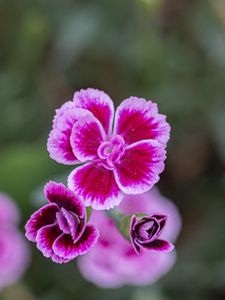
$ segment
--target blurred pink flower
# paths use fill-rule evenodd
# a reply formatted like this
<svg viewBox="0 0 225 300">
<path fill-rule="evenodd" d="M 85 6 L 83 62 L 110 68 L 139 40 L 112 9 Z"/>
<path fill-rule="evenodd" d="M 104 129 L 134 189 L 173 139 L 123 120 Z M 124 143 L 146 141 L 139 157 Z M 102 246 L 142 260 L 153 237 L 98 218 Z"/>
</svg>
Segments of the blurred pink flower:
<svg viewBox="0 0 225 300">
<path fill-rule="evenodd" d="M 143 98 L 131 97 L 125 100 L 120 104 L 115 113 L 113 102 L 109 96 L 102 91 L 90 88 L 75 93 L 73 100 L 65 103 L 61 108 L 57 110 L 53 122 L 53 128 L 49 135 L 48 144 L 48 151 L 52 159 L 60 163 L 71 165 L 83 163 L 83 165 L 76 168 L 70 175 L 68 179 L 68 184 L 69 188 L 82 198 L 86 206 L 91 206 L 95 209 L 100 210 L 112 208 L 120 203 L 124 194 L 140 194 L 150 189 L 159 179 L 159 175 L 164 169 L 164 161 L 166 157 L 165 147 L 169 138 L 170 128 L 165 116 L 158 113 L 157 105 L 151 101 L 147 101 Z"/>
<path fill-rule="evenodd" d="M 0 290 L 16 282 L 23 274 L 27 267 L 30 260 L 30 255 L 28 247 L 26 241 L 22 235 L 18 230 L 16 225 L 19 219 L 19 212 L 16 206 L 8 196 L 4 194 L 0 193 Z"/>
<path fill-rule="evenodd" d="M 94 249 L 84 256 L 79 259 L 78 264 L 80 270 L 85 278 L 100 287 L 106 288 L 110 287 L 115 288 L 126 284 L 135 285 L 147 285 L 153 283 L 169 271 L 175 263 L 176 256 L 175 251 L 168 253 L 150 252 L 143 249 L 140 255 L 136 254 L 130 242 L 125 239 L 116 228 L 113 220 L 109 218 L 106 214 L 100 211 L 92 211 L 91 222 L 96 225 L 100 231 L 100 237 Z M 141 195 L 131 196 L 126 196 L 124 200 L 118 208 L 125 214 L 130 214 L 134 212 L 152 214 L 165 214 L 168 216 L 167 225 L 161 235 L 164 239 L 168 239 L 174 242 L 179 234 L 181 226 L 181 219 L 178 211 L 176 207 L 172 202 L 160 195 L 156 189 Z"/>
<path fill-rule="evenodd" d="M 13 226 L 18 224 L 20 217 L 19 212 L 15 204 L 11 198 L 9 198 L 9 196 L 1 192 L 0 195 L 0 226 L 1 228 L 7 226 Z"/>
</svg>

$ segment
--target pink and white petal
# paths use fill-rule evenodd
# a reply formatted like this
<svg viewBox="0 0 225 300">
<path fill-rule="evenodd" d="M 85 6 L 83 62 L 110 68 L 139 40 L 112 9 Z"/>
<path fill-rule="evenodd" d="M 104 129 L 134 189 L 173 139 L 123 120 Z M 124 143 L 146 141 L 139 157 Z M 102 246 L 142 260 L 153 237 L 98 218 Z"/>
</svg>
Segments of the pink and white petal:
<svg viewBox="0 0 225 300">
<path fill-rule="evenodd" d="M 31 215 L 30 219 L 28 221 L 25 226 L 26 233 L 25 234 L 25 235 L 29 241 L 35 242 L 37 235 L 38 230 L 44 226 L 52 224 L 56 221 L 56 214 L 59 210 L 59 208 L 56 204 L 52 203 L 53 204 L 48 204 L 41 208 Z"/>
<path fill-rule="evenodd" d="M 72 130 L 70 141 L 73 151 L 75 155 L 81 162 L 86 162 L 84 161 L 98 159 L 98 149 L 102 142 L 106 140 L 106 134 L 100 122 L 92 115 L 89 115 L 84 117 L 77 121 Z"/>
<path fill-rule="evenodd" d="M 170 125 L 166 121 L 166 116 L 159 114 L 158 111 L 157 104 L 146 100 L 142 98 L 132 97 L 124 100 L 119 106 L 116 111 L 115 118 L 114 133 L 122 136 L 128 145 L 139 141 L 148 139 L 152 139 L 156 140 L 164 146 L 166 146 L 170 136 Z"/>
<path fill-rule="evenodd" d="M 75 213 L 78 217 L 83 218 L 87 217 L 86 216 L 86 211 L 83 202 L 70 190 L 61 183 L 57 183 L 53 181 L 50 181 L 45 185 L 44 189 L 44 193 L 49 202 L 56 203 L 60 208 L 62 207 L 71 212 Z"/>
<path fill-rule="evenodd" d="M 62 116 L 65 112 L 67 112 L 72 109 L 76 108 L 75 103 L 71 101 L 68 101 L 64 103 L 60 108 L 56 109 L 54 118 L 53 119 L 53 128 L 57 127 L 58 119 L 60 123 L 60 121 Z"/>
<path fill-rule="evenodd" d="M 175 246 L 169 242 L 165 240 L 159 239 L 154 240 L 156 241 L 151 242 L 148 244 L 142 244 L 142 247 L 148 250 L 159 252 L 172 252 L 170 251 L 174 250 Z"/>
<path fill-rule="evenodd" d="M 154 184 L 158 182 L 159 178 L 159 174 L 164 170 L 164 161 L 166 158 L 166 152 L 163 146 L 158 142 L 154 140 L 147 140 L 138 142 L 128 146 L 124 154 L 121 158 L 119 163 L 115 165 L 114 172 L 115 178 L 117 183 L 119 187 L 124 193 L 129 194 L 140 194 L 152 188 Z"/>
<path fill-rule="evenodd" d="M 37 243 L 37 247 L 42 253 L 45 257 L 51 257 L 51 256 L 53 253 L 52 246 L 55 241 L 62 233 L 57 224 L 56 223 L 54 224 L 45 226 L 38 230 L 36 241 Z"/>
<path fill-rule="evenodd" d="M 91 115 L 88 111 L 74 107 L 69 106 L 60 112 L 57 116 L 54 121 L 53 128 L 50 133 L 47 144 L 47 148 L 51 158 L 59 163 L 68 165 L 75 164 L 79 163 L 79 161 L 74 154 L 70 142 L 70 138 L 73 126 L 77 121 L 80 118 L 88 114 Z"/>
<path fill-rule="evenodd" d="M 89 163 L 77 168 L 69 175 L 68 182 L 68 187 L 81 197 L 84 202 L 85 206 L 90 206 L 94 209 L 99 210 L 109 209 L 120 204 L 123 196 L 115 180 L 114 175 L 112 170 L 107 169 L 99 164 Z"/>
<path fill-rule="evenodd" d="M 73 100 L 76 106 L 81 108 L 86 109 L 92 113 L 101 123 L 106 132 L 106 133 L 110 133 L 112 128 L 113 119 L 114 113 L 114 106 L 112 101 L 110 97 L 104 92 L 96 89 L 90 88 L 86 89 L 83 89 L 79 91 L 74 94 Z"/>
<path fill-rule="evenodd" d="M 53 253 L 51 256 L 52 261 L 59 264 L 67 263 L 71 260 L 69 259 L 67 259 L 60 257 Z"/>
<path fill-rule="evenodd" d="M 53 245 L 53 250 L 56 255 L 65 259 L 69 259 L 71 260 L 78 256 L 79 255 L 85 254 L 97 241 L 99 235 L 98 231 L 95 227 L 91 225 L 87 225 L 83 234 L 79 240 L 75 243 L 74 243 L 72 238 L 70 235 L 64 234 L 57 238 Z"/>
</svg>

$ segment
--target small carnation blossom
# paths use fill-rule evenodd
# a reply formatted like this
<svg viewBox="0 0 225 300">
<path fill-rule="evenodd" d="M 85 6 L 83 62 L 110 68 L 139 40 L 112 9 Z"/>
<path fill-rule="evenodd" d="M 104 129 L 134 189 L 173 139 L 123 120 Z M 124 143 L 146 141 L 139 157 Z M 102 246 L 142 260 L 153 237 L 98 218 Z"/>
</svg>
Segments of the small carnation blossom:
<svg viewBox="0 0 225 300">
<path fill-rule="evenodd" d="M 88 280 L 100 287 L 107 288 L 117 288 L 127 284 L 132 285 L 142 286 L 151 284 L 155 282 L 172 268 L 176 259 L 176 251 L 163 253 L 159 252 L 149 251 L 143 248 L 139 255 L 137 255 L 131 243 L 126 239 L 122 235 L 117 228 L 114 221 L 107 216 L 103 211 L 93 211 L 90 220 L 100 229 L 100 236 L 98 241 L 94 248 L 87 254 L 79 258 L 78 263 L 79 268 L 83 276 Z M 181 225 L 181 221 L 179 213 L 175 205 L 167 199 L 161 196 L 157 190 L 154 189 L 141 195 L 126 195 L 118 208 L 123 214 L 130 215 L 133 211 L 140 213 L 145 212 L 150 215 L 155 211 L 168 216 L 167 224 L 161 234 L 162 238 L 166 240 L 168 239 L 175 242 L 180 231 Z"/>
<path fill-rule="evenodd" d="M 135 215 L 132 216 L 130 224 L 130 237 L 133 247 L 137 254 L 140 254 L 140 250 L 143 248 L 147 250 L 163 252 L 169 252 L 173 250 L 174 246 L 169 242 L 165 240 L 159 239 L 159 237 L 166 224 L 167 216 L 163 215 L 155 214 L 154 215 L 141 217 L 139 220 Z"/>
<path fill-rule="evenodd" d="M 132 97 L 124 100 L 117 109 L 114 117 L 114 107 L 111 98 L 105 93 L 101 91 L 89 88 L 75 93 L 73 100 L 65 103 L 61 108 L 57 110 L 53 122 L 53 127 L 50 133 L 47 146 L 51 158 L 60 163 L 71 165 L 83 163 L 70 174 L 68 181 L 68 187 L 80 196 L 86 205 L 98 210 L 112 208 L 120 203 L 124 194 L 140 194 L 150 189 L 159 179 L 159 174 L 164 170 L 164 161 L 166 157 L 165 147 L 169 138 L 170 126 L 166 121 L 166 117 L 158 113 L 157 105 L 142 98 Z"/>
<path fill-rule="evenodd" d="M 49 203 L 41 208 L 32 215 L 25 226 L 26 232 L 26 237 L 31 241 L 36 243 L 38 248 L 45 257 L 51 258 L 53 262 L 60 263 L 67 263 L 79 255 L 81 255 L 89 251 L 91 247 L 95 244 L 98 238 L 98 231 L 94 226 L 86 224 L 86 211 L 83 202 L 71 191 L 62 184 L 60 184 L 50 181 L 44 188 L 45 196 Z"/>
<path fill-rule="evenodd" d="M 26 241 L 17 228 L 17 223 L 20 217 L 19 212 L 15 204 L 6 194 L 0 193 L 0 290 L 18 281 L 25 271 L 26 270 L 30 260 L 30 255 L 28 247 Z"/>
</svg>

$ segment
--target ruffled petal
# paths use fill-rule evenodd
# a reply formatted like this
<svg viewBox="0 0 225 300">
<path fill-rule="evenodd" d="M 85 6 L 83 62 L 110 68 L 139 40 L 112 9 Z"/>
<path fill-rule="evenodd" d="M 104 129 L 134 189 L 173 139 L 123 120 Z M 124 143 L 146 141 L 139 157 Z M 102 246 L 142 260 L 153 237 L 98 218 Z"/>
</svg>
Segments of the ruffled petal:
<svg viewBox="0 0 225 300">
<path fill-rule="evenodd" d="M 115 134 L 118 134 L 122 136 L 127 144 L 131 144 L 142 140 L 151 139 L 157 140 L 159 142 L 165 147 L 167 143 L 170 135 L 170 126 L 166 121 L 166 117 L 158 113 L 158 109 L 156 104 L 141 98 L 134 97 L 130 97 L 122 102 L 116 111 L 115 118 L 115 123 L 114 128 Z"/>
<path fill-rule="evenodd" d="M 59 123 L 60 125 L 62 115 L 66 112 L 67 112 L 72 109 L 72 111 L 75 107 L 76 109 L 75 103 L 71 101 L 68 101 L 64 103 L 60 108 L 56 109 L 54 119 L 53 117 L 53 122 L 52 124 L 53 128 L 57 127 L 57 123 Z"/>
<path fill-rule="evenodd" d="M 114 108 L 113 103 L 111 99 L 107 94 L 102 91 L 95 89 L 90 88 L 86 89 L 83 89 L 77 92 L 75 92 L 73 100 L 76 106 L 82 108 L 89 110 L 101 123 L 103 127 L 107 133 L 111 132 L 112 125 L 114 113 Z"/>
<path fill-rule="evenodd" d="M 116 182 L 114 176 L 113 171 L 109 170 L 98 164 L 88 163 L 83 166 L 76 168 L 70 175 L 68 179 L 68 187 L 81 197 L 84 202 L 85 206 L 90 206 L 94 209 L 100 210 L 112 208 L 120 203 L 122 199 L 122 195 Z"/>
<path fill-rule="evenodd" d="M 79 255 L 85 254 L 97 241 L 99 235 L 98 231 L 95 227 L 91 225 L 87 225 L 83 234 L 79 240 L 75 243 L 73 241 L 71 236 L 66 234 L 64 234 L 57 238 L 53 245 L 53 249 L 55 254 L 60 257 L 71 260 L 73 259 Z"/>
<path fill-rule="evenodd" d="M 59 264 L 67 263 L 71 260 L 69 259 L 67 259 L 60 257 L 53 253 L 51 256 L 52 261 Z"/>
<path fill-rule="evenodd" d="M 150 189 L 159 179 L 159 175 L 164 169 L 164 161 L 166 157 L 164 148 L 161 144 L 154 140 L 148 140 L 131 144 L 126 150 L 119 163 L 115 165 L 114 173 L 116 181 L 119 187 L 124 193 L 129 194 L 139 194 L 144 192 Z"/>
<path fill-rule="evenodd" d="M 143 244 L 142 245 L 143 248 L 153 251 L 160 252 L 169 252 L 173 250 L 175 248 L 174 245 L 167 241 L 166 240 L 156 239 L 155 241 L 151 242 L 148 244 L 147 243 Z"/>
<path fill-rule="evenodd" d="M 48 200 L 49 202 L 56 203 L 59 207 L 63 207 L 64 208 L 68 211 L 70 211 L 74 213 L 79 217 L 84 219 L 86 215 L 86 211 L 83 202 L 70 190 L 63 185 L 64 184 L 53 182 L 55 181 L 50 181 L 45 185 L 44 190 L 45 196 Z"/>
<path fill-rule="evenodd" d="M 74 154 L 70 142 L 70 138 L 73 126 L 79 118 L 91 113 L 85 110 L 79 109 L 68 104 L 56 113 L 56 115 L 53 121 L 53 128 L 50 133 L 47 144 L 47 148 L 51 158 L 59 163 L 68 165 L 75 164 L 79 163 L 79 161 Z"/>
<path fill-rule="evenodd" d="M 106 134 L 100 122 L 92 115 L 87 115 L 89 116 L 84 117 L 77 121 L 73 128 L 70 140 L 73 151 L 78 159 L 83 162 L 89 160 L 93 160 L 98 158 L 98 149 L 101 144 L 106 138 Z"/>
<path fill-rule="evenodd" d="M 36 241 L 37 243 L 37 247 L 42 253 L 45 257 L 51 257 L 53 253 L 52 246 L 54 242 L 62 233 L 57 224 L 52 224 L 54 225 L 49 225 L 45 226 L 38 230 Z"/>
<path fill-rule="evenodd" d="M 35 242 L 37 235 L 38 230 L 44 226 L 49 225 L 54 223 L 56 219 L 56 214 L 59 210 L 59 208 L 56 204 L 52 203 L 53 204 L 48 204 L 44 206 L 31 215 L 30 219 L 28 221 L 25 226 L 26 234 L 25 234 L 28 240 Z"/>
</svg>

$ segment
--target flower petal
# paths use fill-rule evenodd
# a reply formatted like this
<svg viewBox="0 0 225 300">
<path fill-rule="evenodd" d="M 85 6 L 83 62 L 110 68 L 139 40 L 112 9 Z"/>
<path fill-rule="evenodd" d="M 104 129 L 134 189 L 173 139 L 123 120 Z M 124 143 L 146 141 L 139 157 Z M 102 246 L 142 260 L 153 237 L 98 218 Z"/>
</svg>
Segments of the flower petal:
<svg viewBox="0 0 225 300">
<path fill-rule="evenodd" d="M 44 226 L 49 225 L 54 223 L 56 219 L 56 214 L 59 210 L 59 208 L 56 204 L 52 203 L 53 204 L 48 204 L 44 206 L 31 215 L 30 219 L 28 221 L 25 226 L 26 234 L 25 234 L 28 240 L 35 242 L 38 230 Z"/>
<path fill-rule="evenodd" d="M 57 238 L 53 245 L 53 250 L 56 255 L 65 259 L 69 259 L 71 260 L 78 256 L 79 255 L 85 254 L 97 241 L 99 234 L 97 230 L 94 226 L 90 225 L 87 225 L 83 234 L 79 240 L 75 243 L 73 241 L 71 236 L 66 234 L 64 234 Z"/>
<path fill-rule="evenodd" d="M 107 94 L 102 91 L 95 89 L 89 88 L 87 89 L 83 89 L 79 91 L 74 94 L 73 100 L 76 106 L 82 108 L 86 109 L 93 113 L 93 114 L 101 123 L 106 132 L 108 133 L 111 131 L 114 113 L 114 108 L 113 103 L 111 99 Z"/>
<path fill-rule="evenodd" d="M 70 175 L 68 179 L 68 187 L 80 196 L 83 200 L 86 206 L 92 206 L 92 208 L 97 210 L 108 209 L 112 208 L 120 203 L 122 199 L 122 194 L 119 189 L 114 177 L 113 171 L 109 170 L 98 164 L 88 163 L 83 166 L 76 168 Z"/>
<path fill-rule="evenodd" d="M 67 263 L 71 260 L 69 259 L 67 259 L 60 257 L 53 253 L 51 256 L 52 261 L 59 264 Z"/>
<path fill-rule="evenodd" d="M 151 217 L 154 217 L 158 221 L 160 228 L 157 234 L 159 236 L 162 232 L 162 231 L 165 227 L 167 220 L 168 216 L 164 215 L 155 214 Z"/>
<path fill-rule="evenodd" d="M 164 167 L 164 161 L 166 157 L 164 148 L 161 144 L 154 140 L 146 140 L 144 141 L 138 142 L 131 145 L 127 148 L 119 163 L 115 167 L 114 172 L 116 181 L 118 185 L 123 192 L 127 194 L 139 194 L 144 192 L 150 189 L 159 179 L 159 174 L 163 171 Z"/>
<path fill-rule="evenodd" d="M 78 159 L 76 157 L 73 152 L 70 142 L 70 138 L 73 126 L 79 118 L 85 115 L 90 114 L 88 111 L 76 108 L 77 107 L 71 107 L 71 105 L 67 105 L 57 112 L 55 117 L 53 121 L 53 128 L 49 135 L 47 144 L 47 148 L 51 158 L 59 163 L 69 165 L 79 163 Z"/>
<path fill-rule="evenodd" d="M 45 257 L 51 257 L 51 256 L 53 253 L 52 246 L 54 242 L 62 233 L 57 224 L 52 224 L 54 225 L 49 225 L 45 226 L 38 230 L 36 241 L 37 243 L 37 247 L 42 253 Z"/>
<path fill-rule="evenodd" d="M 93 116 L 89 115 L 89 116 L 84 117 L 77 121 L 73 128 L 70 140 L 73 151 L 78 159 L 83 162 L 90 160 L 98 159 L 98 149 L 101 144 L 106 138 L 106 134 L 100 122 Z"/>
<path fill-rule="evenodd" d="M 140 247 L 135 241 L 135 237 L 133 229 L 134 226 L 137 221 L 137 219 L 135 215 L 132 215 L 130 223 L 130 237 L 131 243 L 137 255 L 138 254 L 139 256 L 140 252 Z"/>
<path fill-rule="evenodd" d="M 149 250 L 153 251 L 162 252 L 169 252 L 173 250 L 175 248 L 174 245 L 167 241 L 166 240 L 156 239 L 155 241 L 151 242 L 148 244 L 142 244 L 142 247 Z"/>
<path fill-rule="evenodd" d="M 60 108 L 56 109 L 54 118 L 53 119 L 53 128 L 57 127 L 57 123 L 60 123 L 61 122 L 61 118 L 62 116 L 65 112 L 69 112 L 69 110 L 76 108 L 75 103 L 71 101 L 68 101 L 64 103 Z"/>
<path fill-rule="evenodd" d="M 45 196 L 48 200 L 50 202 L 55 203 L 60 207 L 62 207 L 69 211 L 73 212 L 74 213 L 79 217 L 84 219 L 86 215 L 86 211 L 82 201 L 70 190 L 63 185 L 64 184 L 53 182 L 55 181 L 50 181 L 45 185 L 44 190 Z"/>
<path fill-rule="evenodd" d="M 142 140 L 151 139 L 157 140 L 159 142 L 165 147 L 169 139 L 170 131 L 170 125 L 166 122 L 166 118 L 164 115 L 158 114 L 158 109 L 156 104 L 146 100 L 142 98 L 130 97 L 122 102 L 116 111 L 115 118 L 115 124 L 114 128 L 115 134 L 118 134 L 122 136 L 127 144 L 131 144 Z"/>
</svg>

